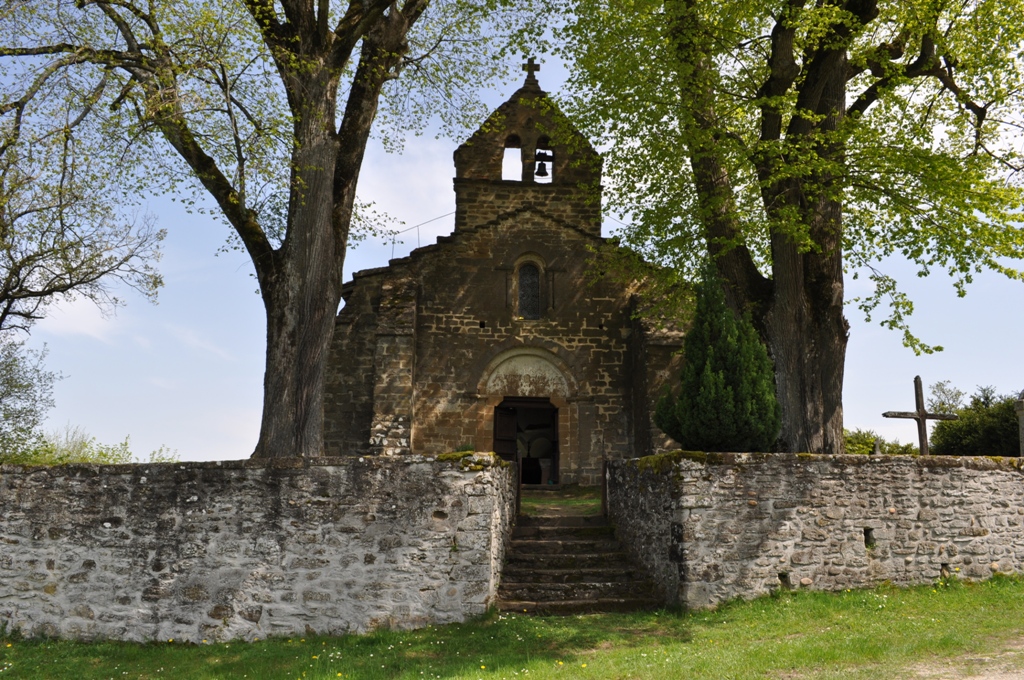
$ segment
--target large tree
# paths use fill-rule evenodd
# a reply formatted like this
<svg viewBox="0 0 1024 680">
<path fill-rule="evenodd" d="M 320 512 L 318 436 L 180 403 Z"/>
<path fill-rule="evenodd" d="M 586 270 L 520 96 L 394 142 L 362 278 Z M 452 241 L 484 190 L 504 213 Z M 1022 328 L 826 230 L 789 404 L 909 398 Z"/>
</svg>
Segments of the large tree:
<svg viewBox="0 0 1024 680">
<path fill-rule="evenodd" d="M 844 317 L 844 271 L 867 274 L 874 282 L 874 293 L 856 301 L 868 315 L 882 302 L 890 305 L 886 325 L 904 331 L 904 342 L 918 351 L 932 351 L 909 332 L 906 318 L 913 306 L 883 269 L 886 257 L 899 254 L 916 263 L 922 276 L 934 268 L 947 269 L 961 295 L 973 272 L 989 267 L 1019 280 L 1023 276 L 1007 259 L 1024 257 L 1024 233 L 1017 222 L 1023 199 L 1019 180 L 1024 80 L 1020 49 L 1024 36 L 1024 3 L 998 0 L 572 0 L 564 50 L 575 69 L 571 84 L 579 96 L 571 113 L 607 146 L 611 207 L 632 219 L 623 240 L 686 278 L 709 251 L 724 282 L 729 302 L 738 312 L 750 312 L 773 357 L 782 419 L 781 450 L 842 452 L 842 387 L 848 325 Z"/>
<path fill-rule="evenodd" d="M 267 345 L 262 426 L 254 456 L 322 455 L 324 365 L 341 296 L 342 270 L 352 224 L 360 168 L 375 119 L 385 113 L 392 133 L 423 125 L 433 111 L 476 114 L 465 95 L 504 66 L 501 50 L 514 54 L 506 38 L 530 17 L 528 4 L 501 0 L 183 0 L 35 0 L 4 3 L 0 9 L 0 62 L 5 67 L 2 105 L 20 124 L 46 129 L 51 107 L 74 105 L 91 126 L 80 125 L 76 137 L 111 163 L 111 177 L 126 186 L 173 187 L 187 176 L 195 179 L 252 260 L 266 312 Z M 390 84 L 401 74 L 408 87 L 401 90 Z"/>
</svg>

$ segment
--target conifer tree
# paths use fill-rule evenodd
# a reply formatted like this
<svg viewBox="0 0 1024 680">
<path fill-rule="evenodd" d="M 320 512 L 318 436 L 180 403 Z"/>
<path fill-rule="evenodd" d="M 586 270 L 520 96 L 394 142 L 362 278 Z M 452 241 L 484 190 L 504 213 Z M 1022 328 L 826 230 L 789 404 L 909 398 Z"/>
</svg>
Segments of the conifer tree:
<svg viewBox="0 0 1024 680">
<path fill-rule="evenodd" d="M 727 306 L 721 284 L 711 268 L 707 268 L 698 288 L 694 322 L 684 342 L 685 360 L 678 397 L 666 392 L 658 402 L 654 422 L 687 449 L 711 451 L 764 451 L 770 449 L 780 430 L 780 411 L 775 394 L 773 366 L 748 316 L 737 318 Z"/>
</svg>

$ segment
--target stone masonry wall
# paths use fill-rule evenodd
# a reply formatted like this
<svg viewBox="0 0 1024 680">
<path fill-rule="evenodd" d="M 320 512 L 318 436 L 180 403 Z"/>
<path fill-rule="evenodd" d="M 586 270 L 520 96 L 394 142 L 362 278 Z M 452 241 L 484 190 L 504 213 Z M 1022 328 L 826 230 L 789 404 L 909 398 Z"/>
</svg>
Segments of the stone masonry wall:
<svg viewBox="0 0 1024 680">
<path fill-rule="evenodd" d="M 609 464 L 608 510 L 626 547 L 662 584 L 666 603 L 695 608 L 713 606 L 736 597 L 753 598 L 780 588 L 842 589 L 868 586 L 884 581 L 905 585 L 928 583 L 947 574 L 971 580 L 1024 571 L 1024 477 L 1019 459 L 871 456 L 829 456 L 806 454 L 704 454 L 678 452 Z"/>
<path fill-rule="evenodd" d="M 280 461 L 41 467 L 0 466 L 0 625 L 27 635 L 134 640 L 172 639 L 190 641 L 366 631 L 381 626 L 404 628 L 464 620 L 484 612 L 494 599 L 514 506 L 512 470 L 486 455 L 449 463 L 421 457 L 284 460 Z"/>
<path fill-rule="evenodd" d="M 600 444 L 580 443 L 579 450 L 562 451 L 561 470 L 563 482 L 580 482 L 599 473 L 603 455 L 621 457 L 631 450 L 627 403 L 629 386 L 624 367 L 630 323 L 627 292 L 607 281 L 587 282 L 586 269 L 591 256 L 587 248 L 597 241 L 569 228 L 554 228 L 548 217 L 532 213 L 464 233 L 444 246 L 445 257 L 413 257 L 422 284 L 417 322 L 417 339 L 414 450 L 435 454 L 473 442 L 479 420 L 488 416 L 481 410 L 478 386 L 488 362 L 503 351 L 520 347 L 540 347 L 559 357 L 567 365 L 578 390 L 572 395 L 575 404 L 585 404 L 593 414 L 589 429 L 601 438 Z M 509 289 L 516 260 L 525 252 L 535 253 L 543 262 L 545 308 L 541 320 L 518 319 Z"/>
</svg>

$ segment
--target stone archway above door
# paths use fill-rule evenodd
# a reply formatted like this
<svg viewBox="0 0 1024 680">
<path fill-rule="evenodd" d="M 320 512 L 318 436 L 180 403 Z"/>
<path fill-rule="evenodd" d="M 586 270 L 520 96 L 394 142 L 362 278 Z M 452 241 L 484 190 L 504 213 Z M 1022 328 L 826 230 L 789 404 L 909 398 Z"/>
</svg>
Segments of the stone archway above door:
<svg viewBox="0 0 1024 680">
<path fill-rule="evenodd" d="M 551 352 L 538 348 L 524 348 L 506 350 L 493 359 L 484 371 L 478 388 L 480 395 L 532 397 L 559 397 L 567 400 L 575 391 L 575 383 L 564 362 Z"/>
</svg>

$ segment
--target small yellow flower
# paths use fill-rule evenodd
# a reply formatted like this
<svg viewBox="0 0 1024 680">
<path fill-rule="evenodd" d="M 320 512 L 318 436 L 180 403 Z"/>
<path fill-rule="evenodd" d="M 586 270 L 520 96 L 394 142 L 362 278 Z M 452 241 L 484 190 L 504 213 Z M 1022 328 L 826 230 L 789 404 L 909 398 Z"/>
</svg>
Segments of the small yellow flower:
<svg viewBox="0 0 1024 680">
<path fill-rule="evenodd" d="M 312 655 L 312 659 L 318 659 L 318 655 Z"/>
<path fill-rule="evenodd" d="M 170 639 L 168 639 L 168 643 L 173 643 L 174 641 L 174 639 L 172 638 Z"/>
<path fill-rule="evenodd" d="M 580 665 L 584 668 L 588 666 L 587 665 L 586 663 L 584 663 Z"/>
<path fill-rule="evenodd" d="M 559 666 L 563 665 L 563 662 L 561 661 L 557 661 L 557 663 Z"/>
<path fill-rule="evenodd" d="M 5 646 L 9 648 L 13 646 L 11 645 L 13 644 L 9 643 Z"/>
<path fill-rule="evenodd" d="M 486 669 L 486 666 L 485 665 L 481 665 L 480 668 L 482 669 Z"/>
</svg>

